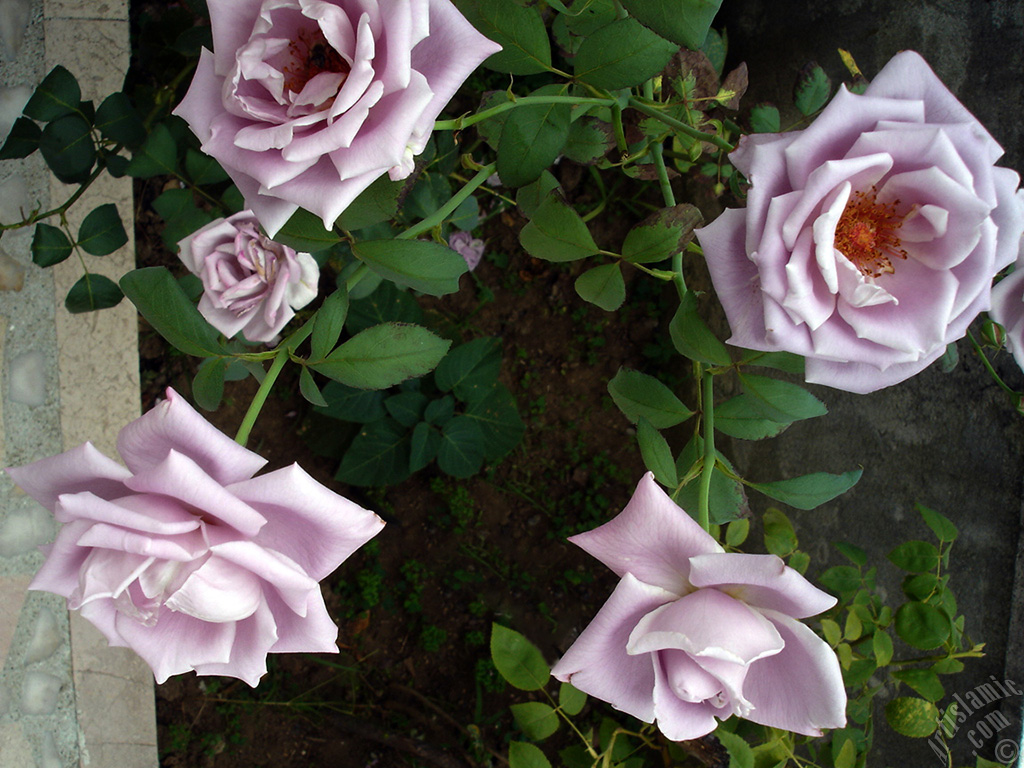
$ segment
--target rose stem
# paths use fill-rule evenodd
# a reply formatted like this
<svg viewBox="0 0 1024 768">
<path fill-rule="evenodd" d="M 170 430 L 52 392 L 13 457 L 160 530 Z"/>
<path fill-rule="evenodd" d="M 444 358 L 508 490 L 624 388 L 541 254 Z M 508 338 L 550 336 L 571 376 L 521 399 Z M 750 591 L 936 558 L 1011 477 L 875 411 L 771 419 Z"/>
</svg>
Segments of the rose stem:
<svg viewBox="0 0 1024 768">
<path fill-rule="evenodd" d="M 668 175 L 663 156 L 663 145 L 660 140 L 649 145 L 663 198 L 667 207 L 674 207 L 676 203 L 674 195 Z M 645 98 L 654 101 L 654 86 L 653 81 L 649 79 L 643 85 Z"/>
<path fill-rule="evenodd" d="M 446 204 L 422 221 L 396 236 L 395 239 L 412 239 L 423 233 L 428 231 L 437 226 L 446 218 L 457 209 L 460 204 L 472 194 L 474 190 L 493 174 L 496 165 L 492 163 L 482 167 Z"/>
<path fill-rule="evenodd" d="M 615 99 L 607 98 L 543 95 L 539 96 L 516 97 L 514 101 L 505 102 L 470 116 L 452 119 L 435 121 L 433 130 L 459 130 L 514 108 L 521 105 L 566 103 L 576 105 L 615 106 Z"/>
<path fill-rule="evenodd" d="M 709 510 L 710 486 L 716 459 L 716 453 L 714 439 L 713 374 L 698 364 L 698 368 L 702 370 L 702 379 L 703 389 L 701 406 L 703 415 L 704 449 L 703 462 L 700 480 L 698 503 L 698 522 L 705 531 L 710 529 Z"/>
<path fill-rule="evenodd" d="M 627 104 L 645 114 L 658 120 L 680 132 L 693 138 L 713 144 L 726 152 L 731 152 L 735 147 L 727 141 L 716 134 L 705 133 L 663 113 L 657 108 L 647 105 L 635 98 L 630 97 Z"/>
</svg>

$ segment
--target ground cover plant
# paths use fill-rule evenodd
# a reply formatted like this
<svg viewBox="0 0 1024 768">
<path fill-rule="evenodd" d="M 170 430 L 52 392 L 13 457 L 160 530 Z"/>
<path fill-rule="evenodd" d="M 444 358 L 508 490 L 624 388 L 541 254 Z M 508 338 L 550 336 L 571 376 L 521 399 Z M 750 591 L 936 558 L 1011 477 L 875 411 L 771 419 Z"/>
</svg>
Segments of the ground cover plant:
<svg viewBox="0 0 1024 768">
<path fill-rule="evenodd" d="M 803 381 L 866 395 L 955 360 L 955 343 L 966 334 L 1014 409 L 1021 395 L 995 373 L 988 355 L 1022 352 L 1022 292 L 1015 273 L 994 284 L 1019 256 L 1024 212 L 1017 173 L 997 165 L 1000 147 L 915 52 L 903 52 L 869 79 L 843 51 L 849 82 L 834 88 L 821 67 L 807 67 L 788 106 L 745 105 L 746 67 L 726 70 L 727 37 L 712 26 L 718 3 L 595 0 L 525 4 L 488 0 L 211 2 L 141 10 L 134 75 L 97 106 L 83 102 L 74 74 L 58 67 L 42 81 L 0 151 L 0 159 L 39 153 L 60 180 L 86 186 L 104 172 L 137 179 L 141 267 L 115 283 L 87 270 L 66 299 L 70 311 L 99 311 L 127 297 L 142 314 L 146 415 L 121 431 L 119 462 L 86 446 L 9 472 L 64 525 L 33 585 L 62 595 L 109 638 L 142 654 L 159 680 L 164 764 L 623 766 L 865 766 L 880 728 L 922 740 L 947 767 L 963 703 L 947 696 L 947 682 L 985 647 L 951 586 L 950 552 L 960 532 L 941 511 L 919 505 L 920 524 L 878 564 L 852 543 L 834 544 L 845 563 L 822 571 L 799 536 L 799 512 L 823 507 L 858 483 L 862 467 L 760 480 L 726 454 L 731 441 L 786 439 L 789 426 L 825 415 L 827 406 Z M 43 269 L 81 252 L 100 257 L 126 241 L 114 206 L 98 207 L 75 233 L 60 224 L 71 200 L 8 225 L 35 227 L 32 258 Z M 877 588 L 879 567 L 905 572 L 899 596 Z M 782 113 L 800 116 L 783 132 Z"/>
</svg>

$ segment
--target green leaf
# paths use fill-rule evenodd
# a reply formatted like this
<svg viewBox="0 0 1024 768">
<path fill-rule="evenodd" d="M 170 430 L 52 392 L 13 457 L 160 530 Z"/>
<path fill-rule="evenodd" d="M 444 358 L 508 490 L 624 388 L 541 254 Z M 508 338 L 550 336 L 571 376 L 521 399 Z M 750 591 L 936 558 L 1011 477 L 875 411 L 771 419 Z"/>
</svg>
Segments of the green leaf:
<svg viewBox="0 0 1024 768">
<path fill-rule="evenodd" d="M 721 4 L 721 0 L 623 0 L 622 4 L 633 17 L 663 37 L 679 45 L 695 50 L 701 47 L 704 43 L 713 20 Z"/>
<path fill-rule="evenodd" d="M 842 633 L 838 623 L 830 619 L 821 619 L 822 632 L 827 642 L 834 647 L 838 645 L 842 638 Z"/>
<path fill-rule="evenodd" d="M 165 267 L 148 267 L 131 271 L 121 278 L 120 285 L 125 294 L 152 327 L 171 344 L 184 353 L 199 357 L 215 356 L 227 353 L 220 341 L 218 333 L 202 316 L 196 307 L 187 297 L 178 282 Z"/>
<path fill-rule="evenodd" d="M 470 402 L 487 394 L 498 378 L 501 362 L 501 340 L 495 337 L 482 337 L 458 346 L 452 349 L 438 365 L 434 375 L 435 383 L 442 392 L 453 392 L 462 402 Z"/>
<path fill-rule="evenodd" d="M 623 258 L 632 263 L 651 263 L 665 260 L 682 251 L 693 238 L 693 230 L 702 223 L 703 217 L 695 206 L 688 204 L 682 204 L 663 209 L 632 228 L 625 238 L 622 249 Z"/>
<path fill-rule="evenodd" d="M 189 148 L 185 155 L 185 169 L 189 178 L 197 185 L 210 185 L 226 181 L 229 177 L 217 160 L 210 156 Z"/>
<path fill-rule="evenodd" d="M 441 434 L 427 422 L 420 422 L 413 430 L 411 435 L 409 468 L 412 473 L 418 472 L 436 458 L 441 440 Z"/>
<path fill-rule="evenodd" d="M 25 117 L 17 117 L 0 150 L 0 160 L 16 159 L 26 157 L 38 149 L 42 131 L 34 121 Z"/>
<path fill-rule="evenodd" d="M 551 768 L 551 764 L 543 753 L 535 744 L 514 741 L 509 743 L 509 755 L 508 762 L 509 768 Z"/>
<path fill-rule="evenodd" d="M 58 65 L 51 70 L 36 89 L 23 110 L 25 116 L 44 122 L 48 122 L 77 111 L 81 101 L 81 90 L 74 75 L 62 66 Z"/>
<path fill-rule="evenodd" d="M 34 263 L 43 268 L 55 265 L 67 259 L 73 251 L 73 246 L 63 231 L 56 227 L 45 223 L 38 223 L 35 229 L 31 246 L 32 259 Z"/>
<path fill-rule="evenodd" d="M 612 130 L 609 124 L 592 116 L 585 116 L 572 122 L 566 144 L 563 149 L 565 156 L 574 162 L 583 165 L 588 165 L 597 163 L 615 146 L 615 141 Z"/>
<path fill-rule="evenodd" d="M 714 407 L 714 428 L 725 434 L 740 439 L 757 440 L 776 436 L 788 428 L 789 424 L 773 421 L 764 417 L 761 410 L 749 395 L 741 394 Z"/>
<path fill-rule="evenodd" d="M 355 438 L 342 460 L 335 477 L 340 481 L 356 486 L 379 486 L 394 485 L 408 477 L 410 462 L 409 431 L 387 417 L 366 425 Z"/>
<path fill-rule="evenodd" d="M 859 566 L 864 566 L 867 562 L 867 553 L 862 549 L 846 542 L 835 542 L 834 545 L 839 552 L 848 560 Z"/>
<path fill-rule="evenodd" d="M 769 508 L 765 513 L 763 519 L 765 549 L 770 553 L 782 557 L 786 557 L 797 549 L 798 543 L 797 537 L 790 521 L 782 511 L 775 508 Z"/>
<path fill-rule="evenodd" d="M 326 249 L 342 241 L 342 237 L 333 231 L 325 228 L 321 218 L 300 207 L 276 234 L 273 239 L 300 252 L 315 253 Z"/>
<path fill-rule="evenodd" d="M 898 609 L 895 616 L 895 628 L 900 638 L 913 647 L 923 650 L 929 650 L 940 647 L 949 637 L 951 630 L 951 624 L 947 615 L 934 606 L 920 602 L 907 602 Z"/>
<path fill-rule="evenodd" d="M 88 253 L 98 256 L 108 255 L 127 243 L 128 238 L 115 204 L 107 203 L 96 208 L 86 215 L 80 227 L 78 235 L 78 244 Z"/>
<path fill-rule="evenodd" d="M 511 188 L 520 187 L 536 180 L 552 164 L 567 142 L 570 128 L 571 106 L 566 103 L 552 104 L 527 104 L 516 108 L 507 113 L 498 142 L 496 168 L 503 183 Z M 550 86 L 537 90 L 533 96 L 553 90 L 557 93 L 563 92 L 561 86 Z M 511 6 L 515 4 L 504 0 L 500 0 Z"/>
<path fill-rule="evenodd" d="M 638 85 L 661 72 L 678 49 L 678 45 L 660 36 L 632 18 L 624 18 L 615 21 L 597 30 L 583 40 L 573 61 L 575 79 L 603 89 L 618 90 Z"/>
<path fill-rule="evenodd" d="M 559 725 L 559 719 L 554 709 L 548 704 L 541 702 L 525 702 L 527 703 L 512 704 L 510 707 L 514 720 L 527 738 L 537 741 L 543 740 L 555 733 Z"/>
<path fill-rule="evenodd" d="M 771 498 L 802 510 L 811 510 L 835 498 L 850 489 L 861 477 L 863 470 L 858 469 L 839 474 L 818 472 L 791 479 L 764 483 L 748 483 L 751 487 Z"/>
<path fill-rule="evenodd" d="M 552 191 L 559 188 L 558 180 L 546 169 L 537 180 L 525 186 L 519 188 L 516 193 L 516 203 L 525 217 L 532 218 L 539 207 L 547 198 Z"/>
<path fill-rule="evenodd" d="M 778 133 L 781 129 L 781 120 L 779 111 L 776 106 L 769 104 L 759 104 L 751 109 L 750 118 L 751 129 L 755 133 Z"/>
<path fill-rule="evenodd" d="M 427 406 L 424 412 L 424 420 L 430 424 L 439 427 L 451 419 L 454 413 L 454 408 L 455 400 L 450 394 L 445 397 L 431 401 Z"/>
<path fill-rule="evenodd" d="M 462 13 L 484 36 L 501 45 L 502 50 L 486 59 L 483 65 L 494 70 L 515 75 L 535 74 L 549 70 L 551 63 L 551 50 L 546 27 L 537 6 L 524 7 L 508 0 L 455 0 L 455 4 Z"/>
<path fill-rule="evenodd" d="M 349 299 L 347 291 L 342 287 L 326 298 L 316 314 L 311 339 L 311 360 L 322 360 L 333 350 L 339 339 L 348 313 L 349 305 Z"/>
<path fill-rule="evenodd" d="M 456 292 L 459 286 L 459 278 L 469 270 L 461 255 L 447 247 L 430 241 L 383 239 L 356 242 L 352 248 L 354 254 L 380 276 L 399 285 L 435 296 L 440 296 Z"/>
<path fill-rule="evenodd" d="M 714 734 L 725 748 L 730 755 L 729 768 L 754 768 L 755 752 L 744 738 L 719 727 Z"/>
<path fill-rule="evenodd" d="M 154 209 L 164 220 L 165 224 L 162 234 L 163 241 L 170 250 L 177 251 L 180 242 L 212 221 L 213 217 L 210 212 L 199 208 L 196 204 L 192 189 L 171 188 L 161 193 L 152 203 Z"/>
<path fill-rule="evenodd" d="M 427 396 L 417 391 L 406 391 L 385 398 L 384 405 L 387 411 L 398 423 L 410 429 L 422 420 L 428 400 Z"/>
<path fill-rule="evenodd" d="M 789 352 L 779 351 L 777 352 L 751 352 L 743 356 L 742 363 L 750 365 L 772 368 L 803 377 L 805 373 L 805 361 L 803 357 Z"/>
<path fill-rule="evenodd" d="M 957 528 L 950 520 L 940 513 L 933 510 L 919 503 L 914 506 L 921 514 L 925 522 L 941 542 L 953 542 L 957 538 L 958 532 Z"/>
<path fill-rule="evenodd" d="M 437 456 L 438 465 L 445 473 L 457 478 L 467 478 L 478 472 L 483 464 L 485 448 L 484 436 L 478 422 L 469 416 L 461 415 L 447 421 L 441 431 L 441 439 Z"/>
<path fill-rule="evenodd" d="M 120 302 L 124 295 L 118 285 L 108 278 L 102 275 L 87 272 L 71 288 L 65 300 L 65 307 L 70 313 L 75 314 L 98 310 L 115 306 Z"/>
<path fill-rule="evenodd" d="M 339 420 L 357 423 L 369 423 L 386 417 L 386 410 L 383 404 L 384 396 L 381 391 L 352 388 L 335 381 L 329 381 L 324 388 L 322 393 L 328 405 L 315 409 L 319 413 Z"/>
<path fill-rule="evenodd" d="M 665 429 L 676 425 L 691 417 L 695 413 L 687 408 L 669 388 L 652 376 L 622 367 L 608 385 L 608 390 L 614 402 L 630 421 L 636 423 L 642 416 L 656 429 Z"/>
<path fill-rule="evenodd" d="M 146 131 L 142 120 L 126 94 L 122 92 L 116 92 L 109 95 L 100 105 L 96 113 L 95 124 L 105 138 L 128 147 L 138 146 L 146 139 Z"/>
<path fill-rule="evenodd" d="M 874 634 L 872 640 L 872 647 L 875 658 L 875 662 L 878 667 L 883 667 L 889 664 L 893 656 L 893 642 L 887 631 L 883 629 L 877 629 Z"/>
<path fill-rule="evenodd" d="M 225 378 L 225 374 L 231 359 L 220 357 L 206 359 L 201 363 L 193 380 L 192 387 L 192 396 L 198 406 L 207 411 L 214 411 L 218 408 L 223 397 Z"/>
<path fill-rule="evenodd" d="M 749 507 L 742 483 L 729 477 L 717 465 L 712 473 L 709 500 L 710 522 L 721 525 L 749 514 Z M 694 436 L 687 444 L 677 458 L 677 475 L 681 478 L 686 476 L 692 466 L 703 453 L 703 440 L 698 436 Z M 699 475 L 672 496 L 676 503 L 694 516 L 698 509 Z M 716 450 L 717 460 L 734 473 L 733 466 Z"/>
<path fill-rule="evenodd" d="M 913 738 L 925 738 L 931 735 L 938 726 L 939 711 L 935 705 L 922 699 L 910 697 L 897 697 L 888 702 L 885 708 L 885 716 L 891 728 L 898 733 Z"/>
<path fill-rule="evenodd" d="M 359 230 L 388 220 L 394 217 L 397 212 L 399 196 L 405 181 L 393 181 L 385 174 L 373 182 L 344 210 L 336 222 L 336 226 L 349 231 Z"/>
<path fill-rule="evenodd" d="M 525 250 L 535 257 L 554 262 L 566 262 L 580 259 L 596 254 L 599 249 L 582 218 L 564 199 L 559 192 L 551 192 L 541 203 L 534 212 L 533 216 L 520 232 L 519 239 Z"/>
<path fill-rule="evenodd" d="M 921 541 L 909 541 L 900 545 L 890 552 L 888 558 L 895 566 L 912 573 L 920 573 L 935 570 L 939 563 L 939 551 L 932 543 Z"/>
<path fill-rule="evenodd" d="M 421 376 L 431 371 L 445 354 L 451 343 L 420 326 L 395 323 L 385 323 L 364 330 L 339 346 L 321 362 L 310 364 L 317 372 L 349 386 L 364 389 L 383 389 L 410 378 Z"/>
<path fill-rule="evenodd" d="M 581 298 L 609 312 L 617 310 L 625 301 L 625 284 L 618 261 L 591 268 L 576 279 L 574 286 L 577 293 Z"/>
<path fill-rule="evenodd" d="M 666 440 L 657 429 L 651 426 L 650 422 L 641 416 L 638 422 L 637 438 L 645 466 L 654 473 L 656 480 L 664 486 L 674 489 L 678 484 L 677 472 L 671 450 Z"/>
<path fill-rule="evenodd" d="M 521 634 L 516 631 L 495 623 L 492 627 L 492 632 L 490 644 L 491 657 L 498 671 L 508 683 L 521 690 L 540 690 L 545 686 L 550 676 L 550 670 L 538 648 Z"/>
<path fill-rule="evenodd" d="M 307 367 L 303 366 L 300 371 L 300 377 L 299 382 L 300 388 L 300 392 L 304 398 L 314 406 L 325 407 L 329 405 L 317 385 L 311 373 Z"/>
<path fill-rule="evenodd" d="M 364 298 L 352 301 L 346 321 L 346 328 L 352 335 L 369 327 L 385 322 L 398 322 L 418 324 L 423 323 L 423 313 L 413 296 L 407 291 L 398 287 L 390 282 L 382 282 L 374 291 Z"/>
<path fill-rule="evenodd" d="M 560 709 L 566 714 L 570 716 L 574 716 L 580 713 L 585 705 L 587 700 L 587 694 L 577 689 L 569 683 L 565 682 L 560 684 L 558 697 Z"/>
<path fill-rule="evenodd" d="M 691 359 L 713 365 L 729 365 L 732 361 L 724 345 L 710 330 L 697 311 L 697 295 L 687 289 L 680 301 L 680 305 L 670 323 L 670 335 L 677 352 Z"/>
<path fill-rule="evenodd" d="M 128 175 L 137 178 L 149 178 L 160 175 L 172 175 L 176 172 L 177 160 L 177 144 L 169 128 L 163 123 L 159 123 L 153 129 L 142 145 L 133 155 L 127 169 Z"/>
<path fill-rule="evenodd" d="M 819 582 L 829 591 L 838 594 L 853 592 L 860 588 L 863 580 L 859 570 L 852 566 L 835 566 L 826 570 L 819 578 Z"/>
<path fill-rule="evenodd" d="M 802 70 L 798 78 L 795 89 L 795 104 L 798 110 L 805 116 L 809 116 L 821 109 L 827 102 L 831 93 L 831 82 L 824 70 L 818 65 L 812 62 Z"/>
<path fill-rule="evenodd" d="M 834 762 L 835 768 L 854 768 L 856 763 L 857 750 L 854 741 L 847 739 L 843 744 L 835 758 Z"/>
<path fill-rule="evenodd" d="M 464 416 L 475 420 L 480 427 L 484 440 L 484 460 L 491 463 L 495 462 L 502 458 L 518 445 L 526 428 L 518 413 L 515 400 L 509 390 L 501 384 L 497 384 L 486 397 L 470 403 Z"/>
<path fill-rule="evenodd" d="M 725 536 L 725 543 L 731 547 L 738 547 L 743 544 L 749 534 L 750 526 L 750 522 L 748 518 L 741 518 L 728 524 Z"/>
<path fill-rule="evenodd" d="M 48 166 L 59 180 L 66 183 L 81 183 L 87 179 L 96 158 L 95 146 L 92 137 L 89 123 L 78 114 L 70 114 L 58 118 L 46 125 L 40 138 L 39 148 Z"/>
<path fill-rule="evenodd" d="M 945 690 L 936 673 L 930 669 L 907 669 L 891 672 L 892 677 L 905 683 L 921 696 L 934 703 L 945 697 Z"/>
<path fill-rule="evenodd" d="M 780 422 L 791 422 L 824 415 L 827 411 L 823 403 L 801 386 L 788 382 L 781 381 L 758 375 L 740 372 L 739 377 L 745 391 L 751 398 L 756 407 L 760 409 L 764 417 Z"/>
</svg>

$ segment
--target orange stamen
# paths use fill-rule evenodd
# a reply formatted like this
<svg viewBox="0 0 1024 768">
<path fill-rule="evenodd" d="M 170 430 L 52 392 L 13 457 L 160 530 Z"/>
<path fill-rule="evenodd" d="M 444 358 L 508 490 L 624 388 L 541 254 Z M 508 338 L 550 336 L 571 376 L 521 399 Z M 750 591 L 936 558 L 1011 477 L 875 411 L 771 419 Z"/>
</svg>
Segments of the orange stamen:
<svg viewBox="0 0 1024 768">
<path fill-rule="evenodd" d="M 901 241 L 897 233 L 902 223 L 902 217 L 897 214 L 896 209 L 900 201 L 896 200 L 888 204 L 879 203 L 876 198 L 877 192 L 873 186 L 868 192 L 855 192 L 847 204 L 836 227 L 835 246 L 864 276 L 876 278 L 883 274 L 895 273 L 892 257 L 906 260 L 908 256 L 907 251 L 901 247 Z"/>
</svg>

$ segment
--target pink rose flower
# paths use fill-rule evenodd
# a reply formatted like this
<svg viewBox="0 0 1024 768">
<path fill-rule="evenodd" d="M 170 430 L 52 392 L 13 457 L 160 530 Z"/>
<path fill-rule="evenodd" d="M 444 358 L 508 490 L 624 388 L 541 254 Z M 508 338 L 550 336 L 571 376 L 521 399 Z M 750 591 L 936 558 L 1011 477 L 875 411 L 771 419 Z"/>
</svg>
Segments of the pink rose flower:
<svg viewBox="0 0 1024 768">
<path fill-rule="evenodd" d="M 731 344 L 755 350 L 785 350 L 806 356 L 806 380 L 864 394 L 899 382 L 919 372 L 943 354 L 947 344 L 963 336 L 972 319 L 989 307 L 992 277 L 1015 259 L 1024 225 L 1024 202 L 1017 191 L 1019 176 L 1012 170 L 993 166 L 1003 150 L 946 88 L 917 53 L 904 52 L 891 59 L 861 96 L 842 89 L 807 130 L 745 136 L 729 159 L 751 182 L 746 209 L 729 209 L 697 234 L 732 331 Z"/>
<path fill-rule="evenodd" d="M 328 229 L 355 197 L 385 172 L 393 179 L 406 178 L 413 169 L 413 156 L 423 151 L 436 117 L 473 70 L 500 47 L 479 34 L 448 0 L 209 0 L 214 53 L 204 50 L 190 89 L 175 113 L 184 118 L 201 141 L 204 151 L 218 160 L 231 176 L 271 237 L 300 206 L 320 216 Z"/>
<path fill-rule="evenodd" d="M 197 308 L 212 326 L 230 338 L 241 331 L 248 341 L 271 342 L 294 315 L 294 310 L 307 305 L 317 294 L 320 267 L 309 253 L 298 253 L 289 247 L 271 240 L 260 232 L 258 223 L 250 210 L 214 221 L 179 242 L 180 257 L 190 271 L 201 279 L 205 290 Z"/>
<path fill-rule="evenodd" d="M 449 240 L 449 247 L 458 253 L 465 260 L 470 271 L 474 270 L 478 265 L 482 257 L 485 250 L 485 244 L 483 240 L 477 238 L 473 238 L 469 232 L 459 231 L 452 234 Z"/>
<path fill-rule="evenodd" d="M 678 741 L 697 738 L 713 731 L 720 720 L 736 715 L 760 724 L 814 736 L 845 724 L 846 695 L 838 662 L 830 646 L 799 621 L 832 607 L 837 602 L 775 556 L 728 553 L 687 514 L 669 499 L 648 472 L 624 510 L 609 523 L 569 539 L 623 577 L 609 599 L 551 671 L 555 677 L 643 721 L 654 722 L 668 739 Z"/>
<path fill-rule="evenodd" d="M 1024 258 L 1019 257 L 1013 272 L 995 285 L 992 291 L 992 303 L 990 317 L 1005 328 L 1005 344 L 1012 353 L 1019 367 L 1024 368 Z"/>
<path fill-rule="evenodd" d="M 326 610 L 318 582 L 384 527 L 379 517 L 327 489 L 295 465 L 253 477 L 266 460 L 239 445 L 208 423 L 173 390 L 167 389 L 167 399 L 120 431 L 117 448 L 127 468 L 99 453 L 91 443 L 7 472 L 22 489 L 51 511 L 63 525 L 29 588 L 56 593 L 104 634 L 112 646 L 133 648 L 152 668 L 157 682 L 194 669 L 198 674 L 238 677 L 254 687 L 265 671 L 269 652 L 336 652 L 337 629 Z"/>
</svg>

